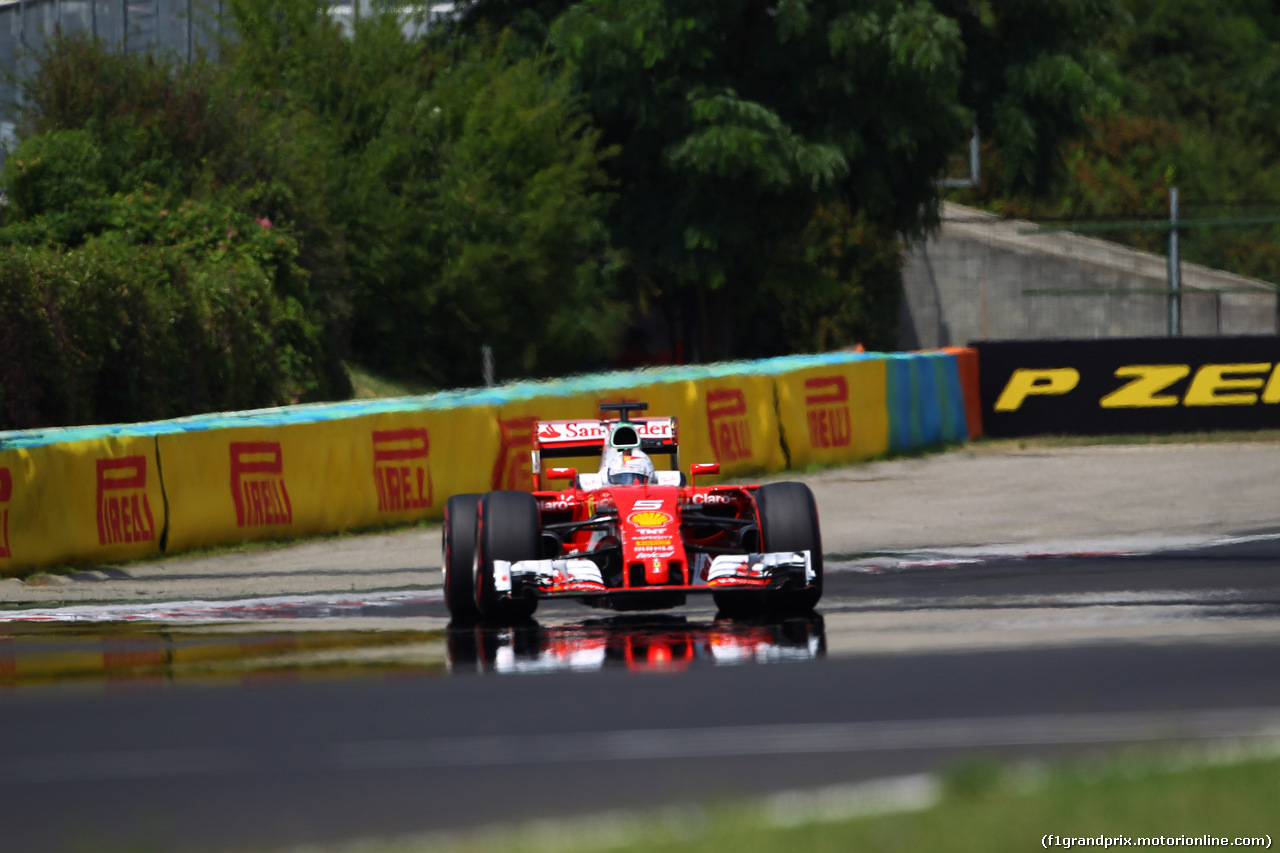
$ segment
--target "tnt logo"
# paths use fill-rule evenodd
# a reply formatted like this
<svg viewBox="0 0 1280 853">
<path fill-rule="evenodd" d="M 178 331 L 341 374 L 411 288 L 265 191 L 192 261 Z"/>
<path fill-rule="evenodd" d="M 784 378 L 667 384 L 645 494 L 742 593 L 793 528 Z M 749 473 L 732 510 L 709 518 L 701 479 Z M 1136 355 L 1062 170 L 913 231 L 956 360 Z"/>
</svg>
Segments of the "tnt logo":
<svg viewBox="0 0 1280 853">
<path fill-rule="evenodd" d="M 721 389 L 708 392 L 706 396 L 707 412 L 712 447 L 718 461 L 724 462 L 750 458 L 752 453 L 750 429 L 746 417 L 747 408 L 744 393 L 738 389 Z"/>
<path fill-rule="evenodd" d="M 537 418 L 532 416 L 499 421 L 500 433 L 500 445 L 491 480 L 491 489 L 531 490 L 532 486 L 531 452 L 533 431 L 536 427 Z"/>
<path fill-rule="evenodd" d="M 433 498 L 431 477 L 428 465 L 429 437 L 426 428 L 404 428 L 406 429 L 372 432 L 374 463 L 374 477 L 378 498 L 379 512 L 390 512 L 431 507 Z"/>
<path fill-rule="evenodd" d="M 145 456 L 139 455 L 113 459 L 99 459 L 96 464 L 97 478 L 97 526 L 100 545 L 154 541 L 156 537 L 153 516 L 145 490 L 147 469 Z"/>
<path fill-rule="evenodd" d="M 9 504 L 12 494 L 12 478 L 10 470 L 6 467 L 0 467 L 0 558 L 11 558 L 11 551 L 9 533 Z"/>
<path fill-rule="evenodd" d="M 239 527 L 290 524 L 292 520 L 292 507 L 283 476 L 283 457 L 280 442 L 230 442 L 231 489 Z"/>
<path fill-rule="evenodd" d="M 815 448 L 849 447 L 851 440 L 851 421 L 848 403 L 849 398 L 847 380 L 842 376 L 807 378 L 804 383 L 806 392 L 807 417 L 811 446 Z"/>
</svg>

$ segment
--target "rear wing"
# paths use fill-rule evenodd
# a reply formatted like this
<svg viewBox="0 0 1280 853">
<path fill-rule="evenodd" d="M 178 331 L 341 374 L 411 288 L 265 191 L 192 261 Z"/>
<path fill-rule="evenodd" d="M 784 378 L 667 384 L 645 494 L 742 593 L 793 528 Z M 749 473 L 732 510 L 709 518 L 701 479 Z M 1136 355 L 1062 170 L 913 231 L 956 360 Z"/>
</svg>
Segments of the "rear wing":
<svg viewBox="0 0 1280 853">
<path fill-rule="evenodd" d="M 541 474 L 541 460 L 568 457 L 600 456 L 608 440 L 612 427 L 621 421 L 614 419 L 606 420 L 588 419 L 577 420 L 538 421 L 532 437 L 532 469 L 536 489 L 542 489 Z M 650 455 L 667 455 L 671 457 L 671 470 L 679 469 L 677 417 L 656 417 L 652 418 L 630 418 L 626 421 L 637 429 L 640 439 L 639 449 Z"/>
</svg>

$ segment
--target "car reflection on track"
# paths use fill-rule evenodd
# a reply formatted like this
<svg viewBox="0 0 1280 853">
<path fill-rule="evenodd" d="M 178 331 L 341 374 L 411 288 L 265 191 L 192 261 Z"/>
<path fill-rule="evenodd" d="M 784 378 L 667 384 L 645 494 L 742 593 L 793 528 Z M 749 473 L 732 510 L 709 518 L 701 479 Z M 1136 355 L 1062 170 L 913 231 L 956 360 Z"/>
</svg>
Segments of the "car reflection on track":
<svg viewBox="0 0 1280 853">
<path fill-rule="evenodd" d="M 532 621 L 512 627 L 450 628 L 448 636 L 448 660 L 452 672 L 528 673 L 567 670 L 591 671 L 617 667 L 632 670 L 680 670 L 696 664 L 724 665 L 811 660 L 825 656 L 826 642 L 822 617 L 817 614 L 782 619 L 691 621 L 682 616 L 651 614 L 640 616 L 627 615 L 546 627 Z"/>
</svg>

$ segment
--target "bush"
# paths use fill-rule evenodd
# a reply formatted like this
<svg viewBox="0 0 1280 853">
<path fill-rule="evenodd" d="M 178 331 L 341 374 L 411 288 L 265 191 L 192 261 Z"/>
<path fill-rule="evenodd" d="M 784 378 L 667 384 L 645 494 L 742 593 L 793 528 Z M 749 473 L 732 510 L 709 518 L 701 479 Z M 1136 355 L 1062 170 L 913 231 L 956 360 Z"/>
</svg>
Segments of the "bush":
<svg viewBox="0 0 1280 853">
<path fill-rule="evenodd" d="M 317 332 L 296 299 L 278 296 L 258 265 L 241 258 L 198 261 L 177 247 L 129 246 L 94 239 L 77 251 L 25 246 L 0 249 L 0 354 L 0 429 L 159 419 L 201 412 L 259 407 L 294 401 L 308 395 L 321 384 L 322 353 Z"/>
</svg>

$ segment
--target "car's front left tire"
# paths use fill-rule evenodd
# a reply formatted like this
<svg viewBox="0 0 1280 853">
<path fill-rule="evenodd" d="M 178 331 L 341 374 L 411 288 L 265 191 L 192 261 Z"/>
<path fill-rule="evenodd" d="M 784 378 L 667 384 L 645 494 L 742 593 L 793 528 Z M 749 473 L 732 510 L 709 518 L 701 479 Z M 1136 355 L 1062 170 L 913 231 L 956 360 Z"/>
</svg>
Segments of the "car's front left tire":
<svg viewBox="0 0 1280 853">
<path fill-rule="evenodd" d="M 540 558 L 541 549 L 540 514 L 533 494 L 517 491 L 493 491 L 484 495 L 479 504 L 474 588 L 476 607 L 483 620 L 500 624 L 512 624 L 529 619 L 536 610 L 538 599 L 530 597 L 512 598 L 497 590 L 494 562 L 498 560 L 513 562 Z"/>
<path fill-rule="evenodd" d="M 478 494 L 459 494 L 449 498 L 445 506 L 442 533 L 442 566 L 444 597 L 451 616 L 451 625 L 464 627 L 474 625 L 481 617 L 476 605 L 473 580 L 476 545 L 476 530 L 479 505 L 482 496 Z"/>
</svg>

